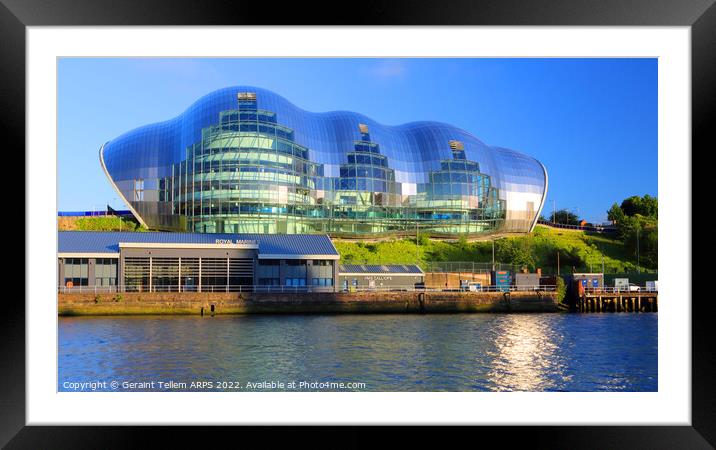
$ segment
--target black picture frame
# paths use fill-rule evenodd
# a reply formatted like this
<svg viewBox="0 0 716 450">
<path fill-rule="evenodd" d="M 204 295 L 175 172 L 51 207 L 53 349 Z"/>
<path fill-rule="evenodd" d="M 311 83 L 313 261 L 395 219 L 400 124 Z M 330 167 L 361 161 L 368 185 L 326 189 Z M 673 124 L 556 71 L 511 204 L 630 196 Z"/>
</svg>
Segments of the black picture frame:
<svg viewBox="0 0 716 450">
<path fill-rule="evenodd" d="M 338 7 L 335 2 L 288 3 L 278 8 L 270 2 L 174 0 L 153 1 L 143 0 L 0 0 L 1 126 L 7 148 L 25 148 L 25 34 L 27 26 L 122 25 L 443 25 L 616 26 L 690 26 L 692 35 L 692 155 L 716 148 L 715 128 L 708 119 L 716 101 L 716 7 L 713 0 L 516 0 L 408 1 L 363 1 Z M 481 442 L 501 442 L 508 445 L 524 438 L 531 447 L 568 448 L 713 448 L 716 444 L 716 407 L 713 341 L 715 328 L 711 325 L 714 309 L 712 298 L 704 297 L 700 303 L 684 297 L 683 302 L 692 302 L 692 426 L 558 427 L 483 427 L 478 431 L 458 430 L 463 438 L 474 440 L 477 432 Z M 0 376 L 0 443 L 10 448 L 120 448 L 145 446 L 147 432 L 161 433 L 162 447 L 185 443 L 192 436 L 209 435 L 213 441 L 224 429 L 198 430 L 194 428 L 104 427 L 25 426 L 25 305 L 10 302 L 10 295 L 0 316 L 3 354 Z M 321 433 L 321 442 L 335 442 L 339 433 L 344 447 L 368 444 L 374 440 L 371 429 L 334 427 Z M 284 438 L 296 443 L 316 431 L 312 428 L 281 427 L 279 432 L 266 433 L 266 428 L 255 430 L 271 443 Z M 434 432 L 423 427 L 412 427 L 403 433 L 400 442 L 405 445 L 409 440 L 424 441 Z"/>
</svg>

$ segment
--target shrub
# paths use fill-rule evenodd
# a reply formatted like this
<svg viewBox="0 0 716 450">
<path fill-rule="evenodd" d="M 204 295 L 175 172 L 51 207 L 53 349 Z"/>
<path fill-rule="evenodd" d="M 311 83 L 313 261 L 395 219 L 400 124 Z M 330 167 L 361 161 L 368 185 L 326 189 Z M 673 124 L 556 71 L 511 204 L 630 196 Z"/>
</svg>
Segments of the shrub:
<svg viewBox="0 0 716 450">
<path fill-rule="evenodd" d="M 566 284 L 561 276 L 560 277 L 556 277 L 556 287 L 557 299 L 558 303 L 563 303 L 564 300 L 566 295 Z"/>
</svg>

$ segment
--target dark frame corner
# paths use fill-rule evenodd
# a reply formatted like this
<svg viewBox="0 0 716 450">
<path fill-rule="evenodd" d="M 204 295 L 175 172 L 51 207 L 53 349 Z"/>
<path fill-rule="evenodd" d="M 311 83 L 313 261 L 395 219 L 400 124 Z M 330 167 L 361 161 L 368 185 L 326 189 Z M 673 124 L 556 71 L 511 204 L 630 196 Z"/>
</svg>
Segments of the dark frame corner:
<svg viewBox="0 0 716 450">
<path fill-rule="evenodd" d="M 270 3 L 221 0 L 203 3 L 190 0 L 127 0 L 122 2 L 102 0 L 0 0 L 0 56 L 2 62 L 0 91 L 2 102 L 0 127 L 16 148 L 25 148 L 25 30 L 29 26 L 112 25 L 274 25 L 295 24 L 318 25 L 517 25 L 690 26 L 692 33 L 692 147 L 695 154 L 716 148 L 715 128 L 709 119 L 716 100 L 716 7 L 713 0 L 517 0 L 454 0 L 450 2 L 397 0 L 390 2 L 371 0 L 360 3 L 360 14 L 350 14 L 325 2 L 310 8 L 298 2 L 277 9 Z M 489 442 L 490 436 L 507 444 L 523 438 L 532 445 L 554 448 L 716 448 L 716 405 L 713 341 L 714 302 L 708 296 L 692 304 L 692 426 L 672 427 L 515 427 L 508 432 L 497 427 L 485 427 L 479 431 L 481 442 Z M 112 448 L 140 446 L 145 442 L 148 427 L 45 427 L 25 426 L 25 309 L 20 305 L 11 305 L 3 312 L 1 332 L 4 352 L 0 401 L 0 444 L 13 448 Z M 372 430 L 335 427 L 327 434 L 321 431 L 324 442 L 333 440 L 333 435 L 341 434 L 344 444 L 373 441 Z M 215 438 L 217 430 L 205 433 L 191 428 L 151 429 L 161 434 L 165 445 L 184 443 L 187 437 L 208 434 Z M 285 433 L 271 433 L 270 441 L 285 435 L 293 443 L 311 432 L 305 429 L 285 428 Z M 423 440 L 432 430 L 412 428 L 402 435 L 411 439 Z M 313 11 L 328 11 L 319 21 Z M 465 438 L 474 440 L 476 432 L 471 431 Z"/>
</svg>

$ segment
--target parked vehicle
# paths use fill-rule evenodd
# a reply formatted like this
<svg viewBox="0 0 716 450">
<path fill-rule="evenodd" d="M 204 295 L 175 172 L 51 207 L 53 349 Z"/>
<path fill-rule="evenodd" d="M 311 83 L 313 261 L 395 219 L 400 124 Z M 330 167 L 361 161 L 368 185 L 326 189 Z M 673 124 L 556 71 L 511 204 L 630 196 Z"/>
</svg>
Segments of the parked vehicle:
<svg viewBox="0 0 716 450">
<path fill-rule="evenodd" d="M 641 288 L 641 287 L 633 283 L 629 283 L 628 290 L 630 292 L 640 292 Z"/>
</svg>

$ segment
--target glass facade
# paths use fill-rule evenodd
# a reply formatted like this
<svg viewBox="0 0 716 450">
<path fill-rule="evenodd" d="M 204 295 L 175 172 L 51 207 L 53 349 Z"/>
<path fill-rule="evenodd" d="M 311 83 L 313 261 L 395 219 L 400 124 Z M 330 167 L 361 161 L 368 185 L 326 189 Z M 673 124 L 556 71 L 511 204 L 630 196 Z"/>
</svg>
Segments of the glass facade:
<svg viewBox="0 0 716 450">
<path fill-rule="evenodd" d="M 179 116 L 168 121 L 139 128 L 106 143 L 99 152 L 102 165 L 111 182 L 145 226 L 157 229 L 214 233 L 326 233 L 337 236 L 362 237 L 423 233 L 448 237 L 506 231 L 528 232 L 532 229 L 541 210 L 547 187 L 547 174 L 541 162 L 509 149 L 487 146 L 468 132 L 440 122 L 415 122 L 397 126 L 384 126 L 359 113 L 347 112 L 312 113 L 300 109 L 277 94 L 260 88 L 242 86 L 218 90 L 200 99 Z"/>
</svg>

